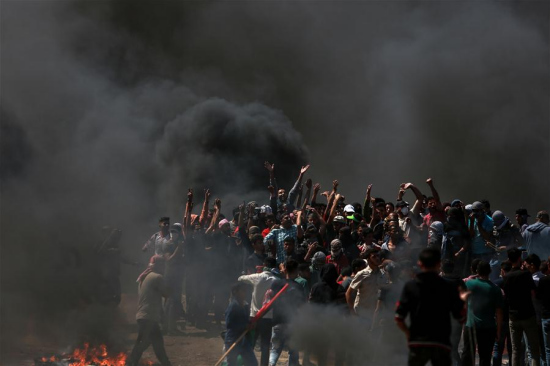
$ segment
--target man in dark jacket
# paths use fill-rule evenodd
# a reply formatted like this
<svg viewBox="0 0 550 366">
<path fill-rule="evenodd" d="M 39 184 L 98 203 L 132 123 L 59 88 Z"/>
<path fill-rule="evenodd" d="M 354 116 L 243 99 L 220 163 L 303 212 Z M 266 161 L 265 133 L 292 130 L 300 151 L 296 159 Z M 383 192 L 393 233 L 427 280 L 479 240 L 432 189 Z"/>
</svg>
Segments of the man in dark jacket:
<svg viewBox="0 0 550 366">
<path fill-rule="evenodd" d="M 413 366 L 424 366 L 429 360 L 433 366 L 451 366 L 451 344 L 450 340 L 451 326 L 450 315 L 457 319 L 463 319 L 465 315 L 464 299 L 468 296 L 466 292 L 460 295 L 457 287 L 439 276 L 441 253 L 436 249 L 426 248 L 420 254 L 418 263 L 422 271 L 415 279 L 409 282 L 404 286 L 401 297 L 397 305 L 395 320 L 399 328 L 406 334 L 410 351 L 408 365 Z M 410 316 L 410 327 L 405 322 L 406 316 Z"/>
<path fill-rule="evenodd" d="M 548 258 L 550 255 L 550 228 L 548 225 L 550 221 L 549 215 L 547 211 L 541 211 L 537 213 L 537 222 L 528 226 L 522 234 L 528 254 L 537 254 L 541 258 Z"/>
</svg>

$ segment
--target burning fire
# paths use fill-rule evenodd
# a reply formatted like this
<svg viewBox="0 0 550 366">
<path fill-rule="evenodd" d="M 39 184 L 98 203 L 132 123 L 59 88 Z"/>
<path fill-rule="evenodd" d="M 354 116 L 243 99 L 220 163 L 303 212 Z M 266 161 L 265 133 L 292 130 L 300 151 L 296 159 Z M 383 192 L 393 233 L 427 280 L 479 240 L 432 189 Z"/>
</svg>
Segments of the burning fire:
<svg viewBox="0 0 550 366">
<path fill-rule="evenodd" d="M 52 365 L 85 366 L 91 365 L 100 366 L 124 366 L 127 358 L 125 353 L 121 352 L 116 355 L 109 355 L 106 345 L 101 345 L 97 347 L 92 347 L 87 343 L 85 343 L 83 348 L 78 348 L 74 350 L 72 354 L 64 354 L 60 356 L 43 357 L 39 359 L 38 364 Z M 152 362 L 147 362 L 146 365 L 152 365 Z"/>
</svg>

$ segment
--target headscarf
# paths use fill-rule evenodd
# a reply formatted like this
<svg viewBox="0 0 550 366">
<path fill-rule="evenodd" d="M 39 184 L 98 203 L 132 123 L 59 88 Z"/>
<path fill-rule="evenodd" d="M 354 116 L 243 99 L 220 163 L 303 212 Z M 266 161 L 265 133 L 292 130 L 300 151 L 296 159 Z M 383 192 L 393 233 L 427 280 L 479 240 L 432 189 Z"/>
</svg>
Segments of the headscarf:
<svg viewBox="0 0 550 366">
<path fill-rule="evenodd" d="M 342 246 L 342 242 L 338 239 L 333 239 L 330 245 L 332 258 L 335 258 L 339 256 L 343 251 Z"/>
<path fill-rule="evenodd" d="M 149 274 L 152 272 L 159 273 L 164 266 L 165 264 L 165 258 L 159 255 L 155 255 L 150 258 L 150 260 L 148 266 L 138 277 L 136 282 L 140 283 L 140 285 L 142 284 L 144 280 L 147 276 Z"/>
<path fill-rule="evenodd" d="M 324 252 L 319 251 L 314 254 L 312 259 L 310 260 L 312 261 L 312 265 L 317 268 L 320 266 L 322 266 L 326 261 L 326 256 Z"/>
</svg>

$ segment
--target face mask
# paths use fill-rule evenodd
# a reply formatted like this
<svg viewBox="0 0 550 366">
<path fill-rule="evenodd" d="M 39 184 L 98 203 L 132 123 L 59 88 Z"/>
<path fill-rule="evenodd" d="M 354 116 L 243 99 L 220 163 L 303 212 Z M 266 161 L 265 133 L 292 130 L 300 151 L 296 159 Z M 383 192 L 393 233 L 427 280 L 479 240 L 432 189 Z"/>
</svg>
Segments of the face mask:
<svg viewBox="0 0 550 366">
<path fill-rule="evenodd" d="M 405 216 L 407 216 L 409 212 L 409 208 L 408 207 L 404 207 L 401 209 L 401 213 Z"/>
</svg>

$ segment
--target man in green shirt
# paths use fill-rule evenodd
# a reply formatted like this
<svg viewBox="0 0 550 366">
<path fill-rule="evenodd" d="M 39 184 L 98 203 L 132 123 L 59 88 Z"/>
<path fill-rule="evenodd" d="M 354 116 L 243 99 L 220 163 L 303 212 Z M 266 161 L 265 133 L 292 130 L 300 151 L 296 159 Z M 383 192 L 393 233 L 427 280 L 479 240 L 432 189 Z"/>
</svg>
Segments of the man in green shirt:
<svg viewBox="0 0 550 366">
<path fill-rule="evenodd" d="M 485 261 L 480 261 L 476 270 L 479 277 L 466 282 L 466 286 L 471 293 L 469 297 L 468 306 L 468 315 L 466 324 L 464 330 L 464 349 L 462 357 L 463 366 L 471 366 L 475 365 L 475 350 L 477 345 L 480 366 L 490 366 L 493 347 L 497 334 L 500 334 L 500 329 L 502 321 L 502 314 L 503 298 L 501 289 L 489 280 L 489 276 L 491 272 L 491 268 L 489 263 Z"/>
</svg>

